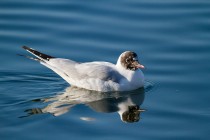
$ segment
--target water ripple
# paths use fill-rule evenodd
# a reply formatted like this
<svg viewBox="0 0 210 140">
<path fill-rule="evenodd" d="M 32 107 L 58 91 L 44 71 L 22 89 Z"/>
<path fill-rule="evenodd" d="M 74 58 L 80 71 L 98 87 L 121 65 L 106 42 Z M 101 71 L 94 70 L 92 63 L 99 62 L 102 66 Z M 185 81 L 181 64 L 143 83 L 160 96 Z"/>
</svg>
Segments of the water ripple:
<svg viewBox="0 0 210 140">
<path fill-rule="evenodd" d="M 108 0 L 104 1 L 88 0 L 38 0 L 34 1 L 30 0 L 0 0 L 0 47 L 1 52 L 0 83 L 0 93 L 1 121 L 2 131 L 0 135 L 4 139 L 13 139 L 14 134 L 19 139 L 36 137 L 40 138 L 44 135 L 46 139 L 59 138 L 85 139 L 98 138 L 136 139 L 138 137 L 145 139 L 165 139 L 169 138 L 174 139 L 208 139 L 209 121 L 209 80 L 210 76 L 209 71 L 209 57 L 210 51 L 209 47 L 210 29 L 210 4 L 209 0 L 122 0 Z M 17 53 L 25 53 L 20 47 L 23 45 L 27 45 L 54 56 L 69 58 L 80 62 L 97 60 L 115 62 L 122 51 L 129 50 L 135 51 L 139 54 L 140 60 L 145 66 L 144 74 L 147 82 L 146 87 L 147 97 L 142 106 L 149 110 L 142 115 L 142 119 L 141 123 L 133 125 L 124 124 L 116 121 L 118 116 L 111 114 L 107 115 L 94 113 L 86 106 L 82 105 L 77 106 L 66 115 L 56 118 L 45 115 L 19 120 L 15 119 L 28 107 L 35 108 L 36 102 L 32 105 L 30 101 L 35 99 L 53 96 L 62 91 L 67 87 L 67 83 L 47 69 L 34 62 L 16 56 Z M 105 122 L 97 120 L 88 122 L 78 120 L 81 116 L 85 116 L 81 119 L 92 118 L 99 118 Z M 113 124 L 111 129 L 107 122 Z"/>
</svg>

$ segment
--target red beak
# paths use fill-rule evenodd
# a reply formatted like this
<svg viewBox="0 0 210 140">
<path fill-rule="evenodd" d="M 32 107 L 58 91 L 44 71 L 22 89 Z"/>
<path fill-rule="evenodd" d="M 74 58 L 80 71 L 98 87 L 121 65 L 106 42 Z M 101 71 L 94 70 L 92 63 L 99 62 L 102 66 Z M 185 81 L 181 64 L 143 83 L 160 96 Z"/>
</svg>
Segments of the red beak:
<svg viewBox="0 0 210 140">
<path fill-rule="evenodd" d="M 138 64 L 137 63 L 136 68 L 139 68 L 144 69 L 145 68 L 144 65 Z"/>
</svg>

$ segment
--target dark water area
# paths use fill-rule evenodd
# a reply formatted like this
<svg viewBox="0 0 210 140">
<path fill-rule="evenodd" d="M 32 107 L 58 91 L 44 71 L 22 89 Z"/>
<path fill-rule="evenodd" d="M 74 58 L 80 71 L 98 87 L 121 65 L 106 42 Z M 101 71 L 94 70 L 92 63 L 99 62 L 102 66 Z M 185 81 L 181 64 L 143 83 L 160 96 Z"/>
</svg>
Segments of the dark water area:
<svg viewBox="0 0 210 140">
<path fill-rule="evenodd" d="M 108 0 L 104 1 L 88 0 L 35 0 L 0 0 L 0 7 L 0 106 L 0 140 L 27 139 L 27 140 L 40 139 L 76 139 L 80 140 L 87 139 L 104 139 L 135 140 L 139 139 L 156 140 L 170 139 L 191 140 L 210 140 L 210 81 L 210 0 L 204 0 L 118 0 Z M 107 61 L 115 63 L 122 52 L 129 50 L 137 52 L 141 63 L 146 67 L 143 71 L 146 79 L 145 88 L 129 92 L 115 92 L 111 94 L 75 89 L 50 70 L 36 62 L 21 57 L 15 54 L 28 54 L 20 47 L 24 45 L 31 47 L 53 56 L 72 59 L 79 62 L 96 61 Z M 123 118 L 119 110 L 119 106 L 127 106 L 132 110 L 129 118 L 136 120 L 132 122 Z M 138 108 L 143 111 L 137 112 Z"/>
</svg>

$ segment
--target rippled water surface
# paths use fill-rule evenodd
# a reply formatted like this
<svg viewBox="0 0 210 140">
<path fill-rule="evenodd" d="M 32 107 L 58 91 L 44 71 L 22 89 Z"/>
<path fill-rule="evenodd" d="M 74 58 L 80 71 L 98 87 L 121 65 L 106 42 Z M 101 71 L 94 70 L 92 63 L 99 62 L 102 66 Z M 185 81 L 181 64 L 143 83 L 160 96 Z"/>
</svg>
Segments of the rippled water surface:
<svg viewBox="0 0 210 140">
<path fill-rule="evenodd" d="M 0 93 L 0 136 L 2 140 L 25 139 L 29 140 L 36 139 L 114 139 L 125 140 L 149 139 L 160 140 L 167 139 L 195 140 L 199 139 L 206 140 L 210 139 L 209 131 L 210 127 L 210 52 L 210 0 L 106 0 L 102 1 L 96 0 L 0 0 L 0 7 Z M 16 55 L 17 54 L 28 54 L 20 46 L 26 45 L 53 56 L 67 58 L 82 62 L 98 60 L 116 63 L 119 55 L 126 50 L 138 52 L 140 61 L 147 68 L 143 70 L 146 79 L 145 88 L 129 92 L 107 94 L 72 88 L 62 79 L 54 73 L 38 63 Z M 127 106 L 131 112 L 123 117 L 119 110 L 119 106 Z"/>
</svg>

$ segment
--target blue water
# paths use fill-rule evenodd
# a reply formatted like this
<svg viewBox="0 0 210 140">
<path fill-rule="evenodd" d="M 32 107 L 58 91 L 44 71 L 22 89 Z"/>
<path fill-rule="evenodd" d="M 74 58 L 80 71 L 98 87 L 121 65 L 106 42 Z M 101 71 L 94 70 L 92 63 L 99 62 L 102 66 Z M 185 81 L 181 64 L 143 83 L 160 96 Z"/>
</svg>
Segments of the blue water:
<svg viewBox="0 0 210 140">
<path fill-rule="evenodd" d="M 0 7 L 0 111 L 0 140 L 6 140 L 21 139 L 25 140 L 42 139 L 75 139 L 79 140 L 88 139 L 102 139 L 135 140 L 140 139 L 153 140 L 178 140 L 206 140 L 210 139 L 210 81 L 210 0 L 204 0 L 106 0 L 102 1 L 90 0 L 0 0 Z M 62 79 L 54 73 L 38 63 L 15 54 L 28 54 L 20 46 L 26 45 L 53 56 L 71 59 L 82 62 L 98 60 L 116 63 L 118 57 L 124 50 L 131 50 L 138 53 L 140 61 L 147 68 L 143 70 L 146 79 L 145 88 L 130 92 L 122 93 L 105 94 L 73 89 Z M 133 123 L 122 120 L 117 109 L 118 104 L 126 104 L 129 100 L 133 102 L 133 107 L 144 109 L 137 117 Z"/>
</svg>

